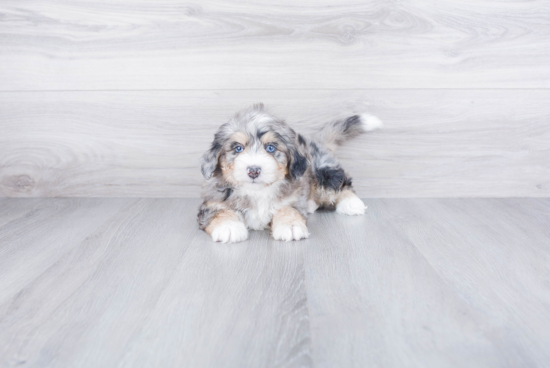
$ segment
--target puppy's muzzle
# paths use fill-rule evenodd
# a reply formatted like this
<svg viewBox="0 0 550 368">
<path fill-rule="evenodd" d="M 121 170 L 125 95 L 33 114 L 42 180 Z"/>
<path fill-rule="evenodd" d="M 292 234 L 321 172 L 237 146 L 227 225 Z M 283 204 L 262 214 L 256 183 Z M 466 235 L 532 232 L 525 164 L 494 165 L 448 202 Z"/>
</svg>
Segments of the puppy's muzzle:
<svg viewBox="0 0 550 368">
<path fill-rule="evenodd" d="M 248 176 L 253 179 L 257 178 L 260 175 L 261 169 L 260 167 L 253 166 L 255 167 L 248 167 L 247 170 Z"/>
</svg>

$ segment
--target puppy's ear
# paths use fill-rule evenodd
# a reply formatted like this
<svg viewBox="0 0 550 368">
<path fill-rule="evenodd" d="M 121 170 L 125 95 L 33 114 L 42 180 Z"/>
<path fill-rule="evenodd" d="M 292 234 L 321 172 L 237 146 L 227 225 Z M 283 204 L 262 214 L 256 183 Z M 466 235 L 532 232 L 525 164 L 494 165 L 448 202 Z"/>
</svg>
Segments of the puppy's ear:
<svg viewBox="0 0 550 368">
<path fill-rule="evenodd" d="M 291 157 L 289 167 L 289 173 L 293 180 L 299 179 L 305 172 L 308 166 L 308 162 L 305 156 L 301 151 L 301 147 L 296 138 L 296 141 L 292 147 L 289 152 Z"/>
<path fill-rule="evenodd" d="M 298 150 L 294 150 L 290 166 L 290 170 L 289 170 L 291 177 L 295 180 L 299 179 L 305 172 L 307 168 L 307 160 Z"/>
<path fill-rule="evenodd" d="M 201 171 L 205 179 L 210 179 L 212 176 L 218 165 L 218 161 L 220 152 L 222 146 L 216 138 L 212 144 L 211 148 L 203 154 L 201 161 Z"/>
</svg>

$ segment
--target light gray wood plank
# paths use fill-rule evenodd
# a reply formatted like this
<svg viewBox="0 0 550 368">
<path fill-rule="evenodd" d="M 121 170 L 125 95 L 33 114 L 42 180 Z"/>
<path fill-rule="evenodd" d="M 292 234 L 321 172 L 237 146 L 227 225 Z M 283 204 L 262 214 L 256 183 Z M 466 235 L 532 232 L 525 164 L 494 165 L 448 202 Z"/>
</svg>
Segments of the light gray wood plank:
<svg viewBox="0 0 550 368">
<path fill-rule="evenodd" d="M 24 364 L 31 366 L 114 366 L 117 357 L 124 353 L 123 347 L 130 337 L 138 332 L 148 312 L 153 309 L 166 281 L 173 272 L 185 251 L 194 229 L 194 211 L 187 211 L 186 207 L 168 200 L 110 200 L 89 199 L 76 202 L 81 211 L 70 215 L 75 227 L 87 231 L 85 236 L 73 239 L 70 250 L 58 257 L 57 261 L 38 277 L 27 282 L 14 297 L 3 301 L 0 309 L 4 312 L 0 315 L 1 345 L 0 355 L 11 364 Z M 102 221 L 84 212 L 85 208 L 101 207 L 106 213 L 110 203 L 122 202 L 124 206 L 121 211 L 107 221 Z M 46 239 L 32 242 L 33 249 L 46 248 L 49 255 L 54 249 Z M 100 349 L 100 355 L 89 357 L 86 349 L 96 336 L 94 347 Z M 17 249 L 19 258 L 13 261 L 19 266 L 26 266 L 25 252 Z M 63 233 L 64 228 L 55 227 L 41 231 L 46 235 Z M 61 211 L 56 217 L 60 220 L 66 214 Z M 95 225 L 92 229 L 86 227 L 88 223 Z M 51 200 L 52 206 L 60 202 Z M 186 232 L 181 231 L 187 223 Z M 3 285 L 7 279 L 2 278 Z"/>
<path fill-rule="evenodd" d="M 10 211 L 13 220 L 5 223 L 0 229 L 0 276 L 3 280 L 0 296 L 0 304 L 6 306 L 5 302 L 19 293 L 24 286 L 38 279 L 50 270 L 52 266 L 73 249 L 75 243 L 82 241 L 101 224 L 108 221 L 121 207 L 122 203 L 136 200 L 100 199 L 92 202 L 81 199 L 41 199 L 30 208 L 27 200 L 12 201 L 4 200 L 10 205 L 19 205 L 26 210 L 23 217 L 16 211 Z M 24 262 L 21 261 L 24 256 Z"/>
<path fill-rule="evenodd" d="M 550 199 L 370 199 L 366 217 L 346 217 L 327 212 L 318 212 L 309 218 L 310 240 L 293 243 L 272 242 L 267 231 L 251 233 L 249 241 L 228 245 L 212 243 L 194 222 L 199 200 L 171 199 L 44 199 L 32 205 L 39 207 L 25 221 L 14 211 L 13 220 L 0 228 L 0 250 L 10 250 L 14 269 L 21 268 L 21 274 L 6 273 L 5 263 L 0 268 L 0 286 L 4 292 L 5 286 L 33 268 L 28 264 L 29 257 L 42 258 L 45 271 L 19 285 L 20 290 L 0 299 L 0 360 L 1 364 L 49 367 L 180 366 L 231 367 L 260 366 L 507 367 L 544 367 L 550 356 L 549 284 L 550 266 Z M 8 235 L 17 228 L 33 233 L 14 246 Z M 3 199 L 0 203 L 31 208 L 29 199 Z M 61 253 L 50 239 L 72 244 Z M 57 255 L 55 263 L 44 249 Z"/>
<path fill-rule="evenodd" d="M 411 241 L 402 232 L 394 218 L 401 215 L 398 210 L 388 214 L 387 203 L 407 207 L 407 200 L 370 200 L 366 217 L 346 217 L 328 213 L 318 213 L 308 221 L 314 252 L 309 252 L 306 261 L 306 276 L 312 338 L 312 349 L 315 353 L 313 362 L 316 367 L 493 367 L 504 366 L 505 359 L 478 327 L 484 320 L 482 315 L 471 310 L 439 276 Z"/>
<path fill-rule="evenodd" d="M 309 364 L 309 332 L 303 275 L 303 252 L 306 245 L 278 244 L 268 240 L 265 233 L 255 233 L 248 242 L 233 246 L 212 243 L 206 234 L 198 230 L 195 219 L 199 201 L 163 199 L 151 200 L 90 199 L 77 201 L 57 199 L 50 202 L 56 214 L 42 216 L 78 229 L 84 236 L 72 239 L 72 247 L 53 264 L 42 254 L 47 270 L 20 286 L 20 291 L 0 300 L 0 361 L 13 365 L 63 367 L 67 366 L 98 367 L 128 366 L 135 367 L 160 366 L 301 366 Z M 44 233 L 44 238 L 28 241 L 31 251 L 54 250 L 49 240 L 53 235 L 64 236 L 65 227 L 53 226 L 47 229 L 36 226 L 35 232 Z M 101 221 L 88 211 L 94 208 L 109 210 L 109 201 L 124 207 L 106 221 Z M 26 266 L 28 250 L 17 247 L 11 261 L 16 268 Z M 0 271 L 0 285 L 4 286 L 18 276 L 4 273 Z M 70 203 L 82 210 L 76 211 L 58 203 Z M 12 243 L 1 239 L 0 248 L 10 247 Z"/>
<path fill-rule="evenodd" d="M 150 315 L 139 337 L 132 341 L 132 345 L 122 361 L 121 367 L 152 366 L 228 367 L 298 367 L 311 366 L 310 334 L 303 266 L 304 253 L 310 245 L 306 242 L 296 243 L 285 243 L 272 240 L 267 231 L 251 232 L 249 239 L 243 243 L 229 245 L 214 243 L 204 232 L 200 232 L 190 246 L 185 258 L 164 290 L 155 310 Z"/>
<path fill-rule="evenodd" d="M 550 215 L 549 199 L 537 200 L 381 199 L 366 201 L 370 206 L 365 218 L 338 217 L 331 213 L 316 214 L 309 221 L 312 245 L 306 260 L 306 280 L 312 340 L 313 364 L 320 367 L 344 366 L 417 367 L 514 367 L 518 366 L 545 367 L 550 357 L 549 286 L 550 262 L 550 236 L 547 226 Z"/>
<path fill-rule="evenodd" d="M 32 215 L 34 208 L 44 199 L 38 198 L 29 198 L 26 200 L 19 201 L 15 201 L 5 198 L 0 198 L 0 229 L 5 225 L 22 217 Z"/>
<path fill-rule="evenodd" d="M 449 0 L 436 3 L 427 0 L 411 1 L 306 1 L 299 4 L 291 0 L 231 2 L 216 0 L 186 3 L 177 0 L 147 1 L 109 1 L 77 2 L 66 0 L 31 1 L 4 0 L 0 6 L 2 17 L 0 24 L 0 87 L 4 90 L 223 89 L 258 88 L 262 89 L 325 88 L 548 88 L 550 84 L 550 9 L 546 0 L 474 1 Z"/>
<path fill-rule="evenodd" d="M 387 207 L 388 211 L 402 214 L 406 221 L 398 221 L 405 236 L 411 240 L 446 283 L 451 284 L 469 306 L 483 314 L 483 322 L 480 326 L 506 358 L 507 364 L 511 366 L 547 366 L 550 359 L 550 330 L 548 324 L 550 312 L 550 231 L 548 227 L 550 220 L 550 200 L 517 199 L 506 201 L 485 199 L 477 201 L 461 200 L 411 200 L 406 207 L 390 203 Z M 490 325 L 500 325 L 502 329 L 494 330 Z"/>
<path fill-rule="evenodd" d="M 19 197 L 122 197 L 197 197 L 202 179 L 198 168 L 200 156 L 208 147 L 216 129 L 238 110 L 260 101 L 265 102 L 273 113 L 284 118 L 300 132 L 306 133 L 333 118 L 367 111 L 377 115 L 386 123 L 383 129 L 355 140 L 337 154 L 352 177 L 359 195 L 366 197 L 512 197 L 541 197 L 550 195 L 550 90 L 421 90 L 309 91 L 276 90 L 268 91 L 51 92 L 0 93 L 0 130 L 0 196 Z"/>
</svg>

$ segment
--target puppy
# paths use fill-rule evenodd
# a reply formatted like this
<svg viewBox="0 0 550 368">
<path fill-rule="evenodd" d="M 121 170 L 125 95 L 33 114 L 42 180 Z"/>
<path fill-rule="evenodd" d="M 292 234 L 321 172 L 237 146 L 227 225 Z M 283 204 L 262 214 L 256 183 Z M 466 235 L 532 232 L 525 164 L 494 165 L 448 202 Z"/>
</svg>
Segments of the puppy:
<svg viewBox="0 0 550 368">
<path fill-rule="evenodd" d="M 270 227 L 273 239 L 286 241 L 306 239 L 309 235 L 306 224 L 307 216 L 318 208 L 335 208 L 337 213 L 348 215 L 363 215 L 366 207 L 354 192 L 351 179 L 342 168 L 334 156 L 336 148 L 361 133 L 373 130 L 383 125 L 378 118 L 366 114 L 353 116 L 327 124 L 309 139 L 298 134 L 283 121 L 267 113 L 263 105 L 259 104 L 236 114 L 229 122 L 222 125 L 216 133 L 211 147 L 202 157 L 201 171 L 205 179 L 203 186 L 203 201 L 198 214 L 199 227 L 211 236 L 214 241 L 227 243 L 245 241 L 248 236 L 248 229 L 261 230 Z"/>
</svg>

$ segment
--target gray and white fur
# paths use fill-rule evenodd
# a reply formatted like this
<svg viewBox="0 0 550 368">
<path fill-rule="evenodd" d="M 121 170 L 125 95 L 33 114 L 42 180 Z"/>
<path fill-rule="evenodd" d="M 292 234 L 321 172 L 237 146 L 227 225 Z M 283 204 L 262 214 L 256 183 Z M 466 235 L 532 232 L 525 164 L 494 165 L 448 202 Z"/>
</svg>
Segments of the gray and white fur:
<svg viewBox="0 0 550 368">
<path fill-rule="evenodd" d="M 216 131 L 211 147 L 202 157 L 201 170 L 205 180 L 203 186 L 203 202 L 200 207 L 198 217 L 199 227 L 211 235 L 214 241 L 235 242 L 246 240 L 248 236 L 248 229 L 261 230 L 270 227 L 274 239 L 287 241 L 307 238 L 309 234 L 306 223 L 308 214 L 319 208 L 335 208 L 338 213 L 349 215 L 363 215 L 365 210 L 363 202 L 355 195 L 351 180 L 334 156 L 335 149 L 346 141 L 363 133 L 381 127 L 382 123 L 378 118 L 368 114 L 356 115 L 328 123 L 309 138 L 298 134 L 282 120 L 268 113 L 261 103 L 238 113 Z"/>
</svg>

